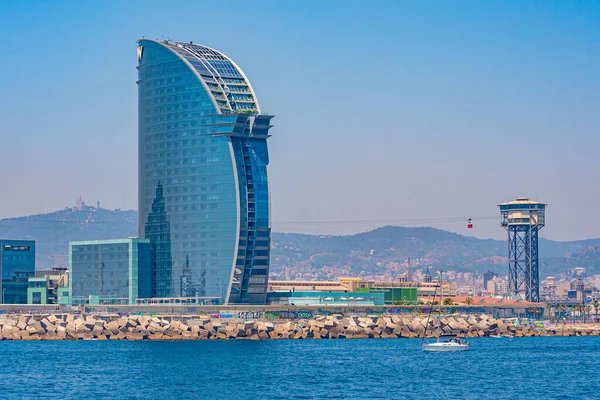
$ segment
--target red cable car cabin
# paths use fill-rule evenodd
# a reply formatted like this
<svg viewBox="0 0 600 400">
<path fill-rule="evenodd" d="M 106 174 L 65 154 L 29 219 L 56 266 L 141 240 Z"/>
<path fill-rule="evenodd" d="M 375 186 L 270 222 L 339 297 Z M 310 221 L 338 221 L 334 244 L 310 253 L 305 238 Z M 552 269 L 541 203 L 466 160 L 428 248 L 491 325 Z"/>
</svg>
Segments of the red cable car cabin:
<svg viewBox="0 0 600 400">
<path fill-rule="evenodd" d="M 472 229 L 473 228 L 472 219 L 470 218 L 469 217 L 467 227 L 468 229 Z"/>
</svg>

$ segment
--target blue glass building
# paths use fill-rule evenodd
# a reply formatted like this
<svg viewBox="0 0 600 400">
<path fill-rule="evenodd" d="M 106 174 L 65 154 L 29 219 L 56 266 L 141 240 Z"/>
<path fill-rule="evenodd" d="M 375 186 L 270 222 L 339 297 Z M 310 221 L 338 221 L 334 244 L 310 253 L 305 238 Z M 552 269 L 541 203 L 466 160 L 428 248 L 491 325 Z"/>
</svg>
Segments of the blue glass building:
<svg viewBox="0 0 600 400">
<path fill-rule="evenodd" d="M 228 303 L 265 304 L 270 252 L 270 190 L 267 142 L 272 117 L 261 113 L 253 88 L 242 70 L 230 58 L 215 50 L 198 44 L 142 39 L 138 41 L 139 149 L 139 235 L 151 240 L 153 247 L 153 297 L 217 297 Z"/>
<path fill-rule="evenodd" d="M 146 239 L 129 238 L 127 239 L 83 241 L 69 242 L 69 282 L 70 303 L 75 304 L 93 304 L 108 303 L 135 304 L 138 298 L 151 298 L 152 286 L 152 250 L 150 241 Z"/>
<path fill-rule="evenodd" d="M 2 277 L 0 284 L 0 291 L 3 304 L 27 304 L 28 277 L 35 275 L 35 242 L 30 240 L 10 240 L 0 239 L 0 273 Z"/>
</svg>

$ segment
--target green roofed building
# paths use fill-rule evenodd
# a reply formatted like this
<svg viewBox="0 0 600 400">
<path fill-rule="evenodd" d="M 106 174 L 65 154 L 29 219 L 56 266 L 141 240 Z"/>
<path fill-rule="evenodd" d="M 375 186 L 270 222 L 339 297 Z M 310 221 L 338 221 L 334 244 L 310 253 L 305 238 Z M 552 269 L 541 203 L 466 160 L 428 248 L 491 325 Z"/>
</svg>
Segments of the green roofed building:
<svg viewBox="0 0 600 400">
<path fill-rule="evenodd" d="M 361 292 L 373 294 L 378 293 L 382 293 L 384 297 L 384 301 L 386 305 L 400 304 L 405 305 L 418 304 L 417 289 L 416 287 L 408 287 L 404 288 L 398 287 L 379 287 L 375 288 L 357 288 L 356 291 Z"/>
<path fill-rule="evenodd" d="M 69 291 L 73 305 L 84 304 L 135 304 L 138 298 L 150 298 L 152 293 L 152 251 L 150 239 L 129 238 L 126 239 L 69 242 Z"/>
</svg>

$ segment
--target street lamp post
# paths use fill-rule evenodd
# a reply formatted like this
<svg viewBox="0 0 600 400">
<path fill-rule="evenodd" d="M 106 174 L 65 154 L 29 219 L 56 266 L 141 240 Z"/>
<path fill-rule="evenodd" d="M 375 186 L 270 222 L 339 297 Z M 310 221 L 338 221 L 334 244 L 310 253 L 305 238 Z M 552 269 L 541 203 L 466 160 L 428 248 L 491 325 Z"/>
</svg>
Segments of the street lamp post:
<svg viewBox="0 0 600 400">
<path fill-rule="evenodd" d="M 2 293 L 2 304 L 5 304 L 5 290 L 7 289 L 3 288 Z"/>
</svg>

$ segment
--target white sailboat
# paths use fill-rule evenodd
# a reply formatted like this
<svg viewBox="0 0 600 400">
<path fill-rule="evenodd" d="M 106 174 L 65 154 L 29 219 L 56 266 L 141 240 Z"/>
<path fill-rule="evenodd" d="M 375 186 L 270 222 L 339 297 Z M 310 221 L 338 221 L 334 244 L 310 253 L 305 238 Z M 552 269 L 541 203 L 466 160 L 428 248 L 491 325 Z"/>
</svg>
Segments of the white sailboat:
<svg viewBox="0 0 600 400">
<path fill-rule="evenodd" d="M 438 336 L 437 341 L 430 343 L 422 343 L 422 350 L 425 352 L 453 352 L 466 351 L 470 350 L 470 343 L 462 340 L 456 335 L 451 335 L 447 334 Z"/>
<path fill-rule="evenodd" d="M 442 295 L 440 292 L 440 305 L 438 315 L 437 334 L 437 338 L 436 342 L 431 342 L 425 343 L 424 341 L 430 316 L 431 316 L 433 309 L 433 305 L 437 292 L 437 287 L 436 287 L 426 326 L 425 327 L 421 344 L 423 352 L 455 352 L 466 351 L 470 349 L 470 343 L 463 340 L 454 334 L 441 334 L 441 299 Z M 442 273 L 440 270 L 439 286 L 441 287 L 442 283 Z"/>
</svg>

